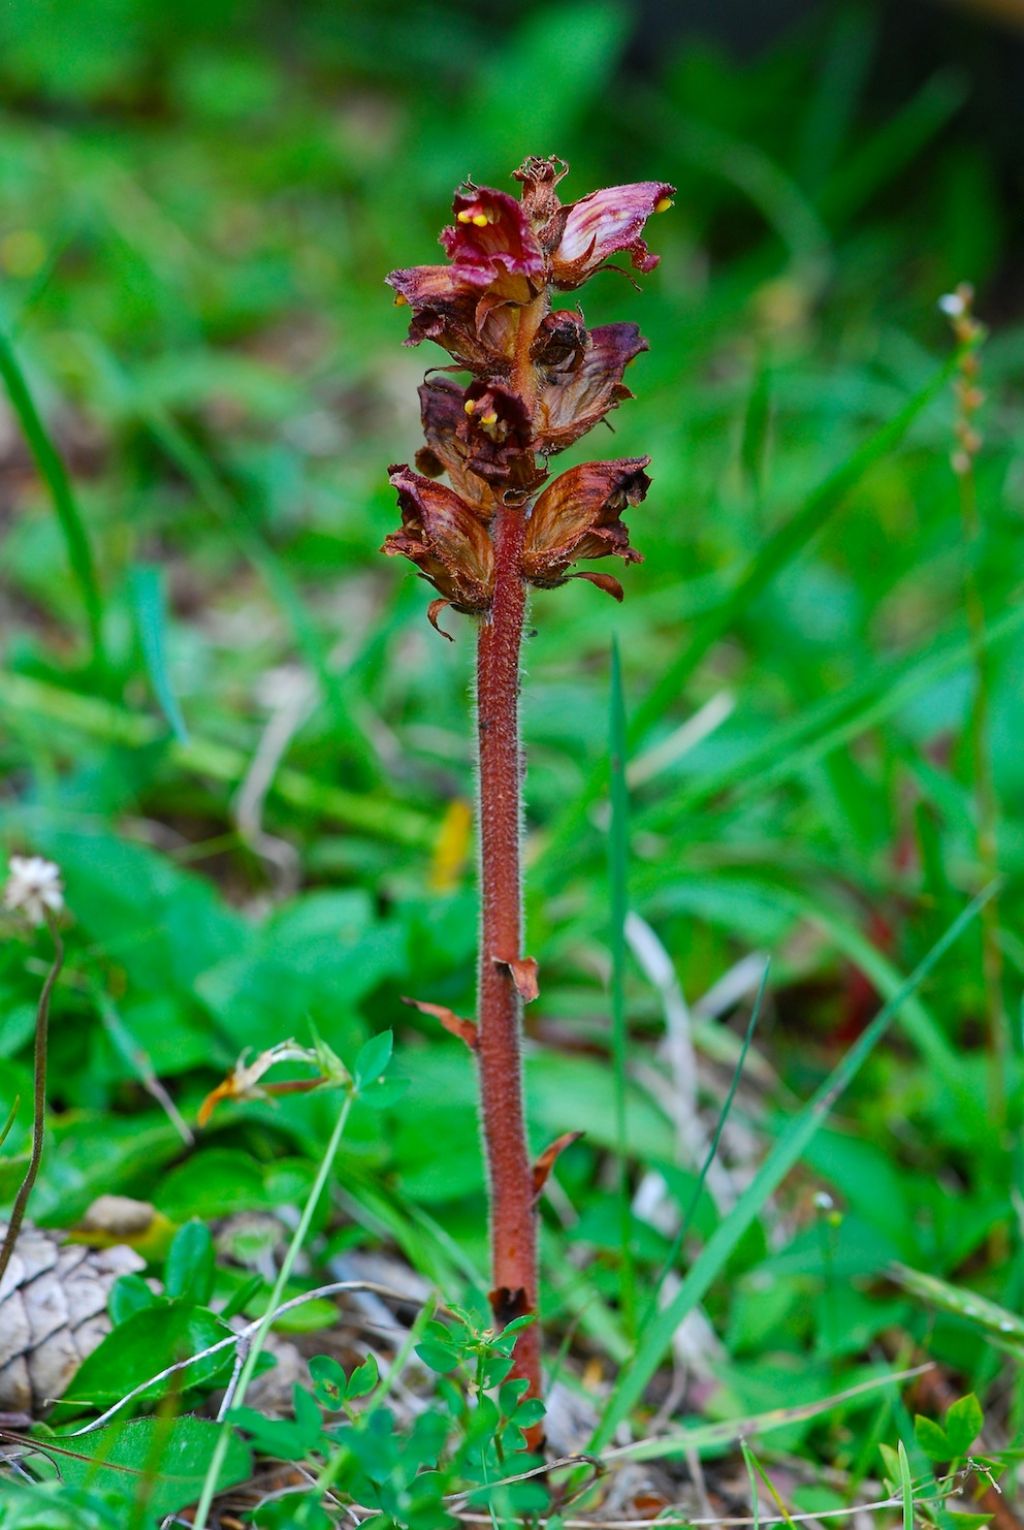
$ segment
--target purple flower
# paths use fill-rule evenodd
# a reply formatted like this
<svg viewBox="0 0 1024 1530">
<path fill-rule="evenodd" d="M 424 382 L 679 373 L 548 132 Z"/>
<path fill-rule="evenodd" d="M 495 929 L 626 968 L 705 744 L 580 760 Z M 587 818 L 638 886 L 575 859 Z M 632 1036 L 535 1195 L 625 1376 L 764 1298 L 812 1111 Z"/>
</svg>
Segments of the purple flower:
<svg viewBox="0 0 1024 1530">
<path fill-rule="evenodd" d="M 453 207 L 456 223 L 442 231 L 441 243 L 457 270 L 485 286 L 495 282 L 507 301 L 523 303 L 530 301 L 544 284 L 546 272 L 544 254 L 536 238 L 524 204 L 506 193 L 468 184 L 455 195 Z"/>
<path fill-rule="evenodd" d="M 558 289 L 569 290 L 579 286 L 615 254 L 627 252 L 635 268 L 647 274 L 657 266 L 660 257 L 650 253 L 641 235 L 650 216 L 671 207 L 675 188 L 662 182 L 642 182 L 604 189 L 590 194 L 564 209 L 565 216 L 558 242 L 551 254 L 551 278 Z"/>
</svg>

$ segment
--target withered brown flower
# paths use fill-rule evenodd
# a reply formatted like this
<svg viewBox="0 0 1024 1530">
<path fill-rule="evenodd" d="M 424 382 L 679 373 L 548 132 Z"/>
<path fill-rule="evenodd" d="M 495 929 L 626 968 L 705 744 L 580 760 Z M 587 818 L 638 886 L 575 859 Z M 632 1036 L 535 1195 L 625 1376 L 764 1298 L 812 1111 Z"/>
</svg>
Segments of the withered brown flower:
<svg viewBox="0 0 1024 1530">
<path fill-rule="evenodd" d="M 389 470 L 390 480 L 397 490 L 403 526 L 386 538 L 381 551 L 390 556 L 403 555 L 415 563 L 421 574 L 435 586 L 442 599 L 431 603 L 428 614 L 435 628 L 440 610 L 446 605 L 469 615 L 487 611 L 493 587 L 494 567 L 493 551 L 486 524 L 462 498 L 452 490 L 399 464 Z"/>
<path fill-rule="evenodd" d="M 644 457 L 599 463 L 587 463 L 567 471 L 554 480 L 537 499 L 527 525 L 522 560 L 523 577 L 539 587 L 553 587 L 565 582 L 570 565 L 581 559 L 595 559 L 615 555 L 630 563 L 642 561 L 641 555 L 629 543 L 628 530 L 620 518 L 624 510 L 643 501 L 651 482 L 644 470 L 651 459 Z M 621 600 L 621 587 L 611 576 L 591 577 L 582 574 Z"/>
<path fill-rule="evenodd" d="M 538 450 L 546 455 L 564 449 L 590 430 L 623 400 L 634 396 L 621 380 L 625 369 L 635 357 L 650 348 L 635 324 L 617 323 L 585 331 L 568 361 L 548 367 L 544 365 L 545 351 L 537 360 L 545 381 L 538 391 L 536 410 L 536 440 Z"/>
</svg>

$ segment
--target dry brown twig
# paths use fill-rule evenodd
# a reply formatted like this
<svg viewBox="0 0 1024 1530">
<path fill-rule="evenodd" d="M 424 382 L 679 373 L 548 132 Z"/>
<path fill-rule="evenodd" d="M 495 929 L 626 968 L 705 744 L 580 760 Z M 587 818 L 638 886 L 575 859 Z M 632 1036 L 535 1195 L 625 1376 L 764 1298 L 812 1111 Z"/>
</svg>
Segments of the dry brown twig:
<svg viewBox="0 0 1024 1530">
<path fill-rule="evenodd" d="M 63 907 L 63 893 L 58 866 L 39 857 L 16 857 L 11 857 L 3 901 L 8 910 L 23 914 L 32 925 L 46 924 L 54 946 L 54 957 L 44 982 L 37 1007 L 34 1050 L 32 1142 L 28 1166 L 16 1196 L 0 1252 L 0 1284 L 8 1268 L 40 1166 L 45 1135 L 46 1085 L 50 1000 L 64 961 L 64 949 L 57 925 L 57 918 Z"/>
</svg>

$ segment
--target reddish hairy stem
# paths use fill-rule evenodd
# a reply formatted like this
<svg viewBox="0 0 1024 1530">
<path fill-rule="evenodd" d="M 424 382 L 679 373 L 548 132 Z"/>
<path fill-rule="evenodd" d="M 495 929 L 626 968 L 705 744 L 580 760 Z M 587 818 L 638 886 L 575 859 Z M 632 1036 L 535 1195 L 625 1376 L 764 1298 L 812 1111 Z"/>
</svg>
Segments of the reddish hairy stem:
<svg viewBox="0 0 1024 1530">
<path fill-rule="evenodd" d="M 519 663 L 525 605 L 525 584 L 520 570 L 527 515 L 524 506 L 502 506 L 493 523 L 495 578 L 491 610 L 479 628 L 477 686 L 480 875 L 482 908 L 476 1048 L 479 1065 L 482 1122 L 489 1182 L 492 1271 L 491 1304 L 497 1328 L 527 1314 L 537 1315 L 538 1285 L 536 1193 L 525 1128 L 520 1037 L 522 1000 L 508 962 L 520 958 L 523 929 L 520 853 L 522 762 L 518 720 Z M 530 360 L 531 346 L 547 309 L 546 293 L 520 310 L 511 384 L 532 410 L 536 380 Z M 518 1338 L 512 1376 L 528 1380 L 530 1396 L 541 1396 L 541 1352 L 539 1322 L 533 1322 Z M 540 1426 L 526 1433 L 532 1447 L 543 1443 Z"/>
<path fill-rule="evenodd" d="M 519 1316 L 536 1312 L 538 1283 L 535 1196 L 525 1128 L 520 1044 L 521 1000 L 507 962 L 521 955 L 522 907 L 520 869 L 521 785 L 522 767 L 518 723 L 519 656 L 526 599 L 520 564 L 525 525 L 522 508 L 499 509 L 494 530 L 496 574 L 492 609 L 479 628 L 477 694 L 479 761 L 482 923 L 479 968 L 478 1042 L 482 1118 L 490 1188 L 493 1311 L 498 1328 Z M 514 1375 L 528 1380 L 531 1395 L 541 1395 L 540 1338 L 536 1322 L 518 1338 Z"/>
</svg>

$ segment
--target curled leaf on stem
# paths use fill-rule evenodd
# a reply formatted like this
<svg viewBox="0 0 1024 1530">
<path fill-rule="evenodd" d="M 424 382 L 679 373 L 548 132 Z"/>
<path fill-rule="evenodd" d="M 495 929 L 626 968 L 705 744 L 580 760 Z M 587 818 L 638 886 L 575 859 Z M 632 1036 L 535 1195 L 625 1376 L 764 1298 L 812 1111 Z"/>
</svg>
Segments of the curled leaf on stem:
<svg viewBox="0 0 1024 1530">
<path fill-rule="evenodd" d="M 531 1002 L 539 997 L 539 985 L 538 980 L 539 964 L 534 957 L 516 958 L 509 958 L 494 957 L 493 959 L 498 966 L 507 968 L 512 978 L 515 988 L 525 1003 Z"/>
<path fill-rule="evenodd" d="M 441 611 L 450 606 L 452 602 L 442 597 L 440 597 L 431 601 L 428 607 L 427 614 L 429 622 L 440 635 L 450 642 L 454 642 L 453 636 L 440 625 L 439 619 Z"/>
<path fill-rule="evenodd" d="M 621 604 L 624 599 L 624 590 L 622 585 L 614 576 L 605 573 L 589 571 L 577 571 L 567 576 L 567 578 L 584 580 L 595 586 Z"/>
<path fill-rule="evenodd" d="M 476 1051 L 478 1044 L 478 1032 L 476 1024 L 455 1014 L 452 1010 L 446 1007 L 406 996 L 402 996 L 402 1002 L 438 1020 L 444 1029 L 464 1042 L 470 1050 Z"/>
<path fill-rule="evenodd" d="M 562 1152 L 584 1136 L 583 1131 L 571 1131 L 561 1135 L 550 1144 L 536 1160 L 533 1166 L 532 1174 L 535 1199 L 539 1200 L 556 1161 Z"/>
</svg>

